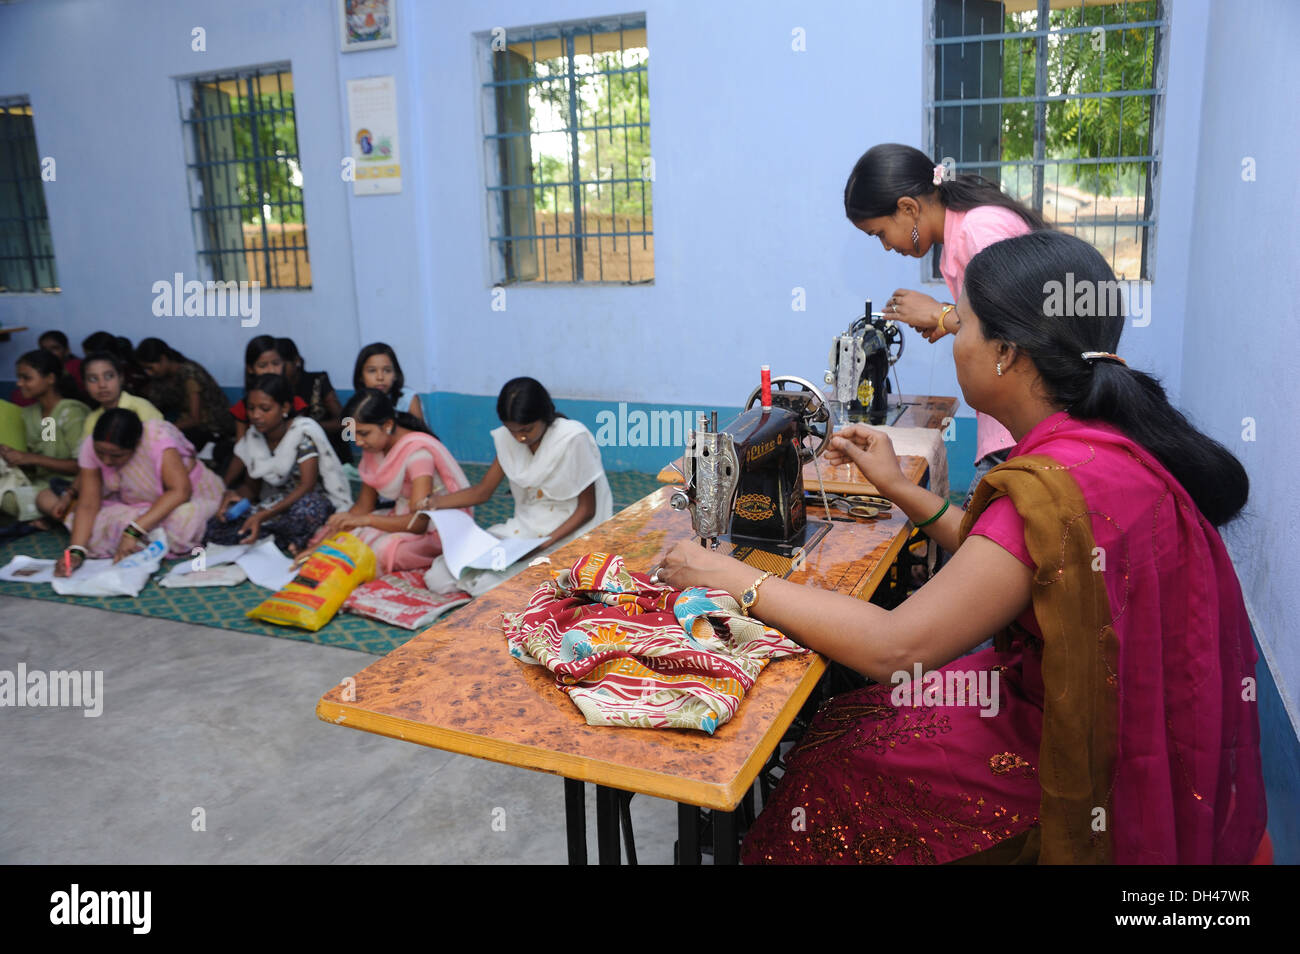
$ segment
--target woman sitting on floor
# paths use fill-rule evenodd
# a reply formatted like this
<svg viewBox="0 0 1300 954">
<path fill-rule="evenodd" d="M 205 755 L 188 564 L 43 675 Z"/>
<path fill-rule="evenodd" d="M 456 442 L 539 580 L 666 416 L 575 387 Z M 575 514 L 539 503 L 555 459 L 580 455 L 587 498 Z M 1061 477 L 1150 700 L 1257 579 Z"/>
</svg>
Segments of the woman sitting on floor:
<svg viewBox="0 0 1300 954">
<path fill-rule="evenodd" d="M 366 388 L 354 395 L 343 410 L 344 418 L 354 421 L 356 444 L 364 451 L 359 469 L 363 484 L 360 497 L 350 510 L 333 514 L 315 542 L 334 532 L 350 531 L 369 545 L 375 553 L 379 575 L 402 570 L 426 569 L 442 551 L 441 540 L 426 515 L 419 514 L 414 503 L 432 494 L 457 492 L 469 485 L 464 473 L 445 446 L 420 422 L 407 413 L 395 411 L 386 393 Z M 392 508 L 376 509 L 380 497 L 396 501 Z"/>
<path fill-rule="evenodd" d="M 89 407 L 72 396 L 79 393 L 75 383 L 64 373 L 59 359 L 46 350 L 38 349 L 25 353 L 17 362 L 18 388 L 31 403 L 21 409 L 26 442 L 26 451 L 0 445 L 0 457 L 11 467 L 20 468 L 26 479 L 15 481 L 15 475 L 7 475 L 2 498 L 3 512 L 11 517 L 33 518 L 32 504 L 43 514 L 52 514 L 62 494 L 70 485 L 78 470 L 77 453 Z"/>
<path fill-rule="evenodd" d="M 79 457 L 81 490 L 75 508 L 65 521 L 71 532 L 71 543 L 55 570 L 62 576 L 75 569 L 88 557 L 122 559 L 145 547 L 149 532 L 161 525 L 167 536 L 170 554 L 187 557 L 201 541 L 206 522 L 216 511 L 222 493 L 221 479 L 197 460 L 193 446 L 175 426 L 163 420 L 142 421 L 133 411 L 118 407 L 105 412 L 97 422 L 90 438 L 82 443 Z"/>
<path fill-rule="evenodd" d="M 497 413 L 503 425 L 491 432 L 497 454 L 480 483 L 462 492 L 434 496 L 423 505 L 430 509 L 449 509 L 482 504 L 491 497 L 503 478 L 508 480 L 515 505 L 515 515 L 505 523 L 493 526 L 487 531 L 503 539 L 514 537 L 545 539 L 533 553 L 549 552 L 612 516 L 612 497 L 597 444 L 587 427 L 558 413 L 547 390 L 533 378 L 523 377 L 508 381 L 498 396 Z M 436 562 L 425 579 L 429 589 L 440 592 L 462 589 L 478 596 L 524 568 L 522 559 L 504 570 L 465 570 L 459 579 L 452 576 L 443 559 Z"/>
<path fill-rule="evenodd" d="M 203 367 L 172 348 L 159 338 L 151 337 L 140 341 L 135 356 L 151 380 L 146 396 L 186 437 L 200 453 L 211 443 L 214 468 L 218 473 L 224 473 L 234 439 L 236 422 L 229 410 L 224 393 L 213 378 Z"/>
<path fill-rule="evenodd" d="M 787 761 L 788 771 L 743 846 L 747 862 L 1248 863 L 1257 851 L 1266 824 L 1256 704 L 1243 698 L 1257 659 L 1239 585 L 1216 527 L 1236 517 L 1246 502 L 1249 482 L 1241 465 L 1225 448 L 1197 431 L 1168 402 L 1158 382 L 1115 357 L 1125 317 L 1059 317 L 1045 291 L 1071 274 L 1074 287 L 1114 288 L 1114 274 L 1096 249 L 1065 233 L 1039 232 L 991 244 L 969 262 L 953 353 L 965 401 L 1004 424 L 1018 440 L 1010 459 L 984 476 L 965 515 L 904 479 L 887 436 L 854 424 L 833 438 L 832 464 L 849 460 L 954 557 L 932 580 L 893 611 L 757 573 L 752 567 L 696 545 L 675 546 L 658 575 L 674 587 L 709 586 L 748 596 L 755 617 L 882 684 L 838 697 L 822 710 Z M 996 647 L 960 659 L 993 633 Z"/>
<path fill-rule="evenodd" d="M 350 486 L 324 432 L 312 418 L 295 415 L 292 390 L 287 379 L 279 374 L 265 374 L 255 379 L 242 402 L 252 425 L 235 446 L 232 464 L 235 481 L 243 477 L 241 488 L 225 493 L 218 514 L 208 522 L 207 541 L 222 544 L 249 543 L 271 533 L 277 546 L 295 556 L 334 512 L 352 505 Z M 229 520 L 225 516 L 229 508 L 242 500 L 257 501 L 250 514 Z"/>
</svg>

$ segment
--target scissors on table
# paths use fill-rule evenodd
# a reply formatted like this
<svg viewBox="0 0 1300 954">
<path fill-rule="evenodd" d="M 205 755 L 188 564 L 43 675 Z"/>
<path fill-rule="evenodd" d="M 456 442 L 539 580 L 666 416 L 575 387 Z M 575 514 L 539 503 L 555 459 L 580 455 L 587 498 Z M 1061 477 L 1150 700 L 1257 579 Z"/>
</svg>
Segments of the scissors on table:
<svg viewBox="0 0 1300 954">
<path fill-rule="evenodd" d="M 892 508 L 892 502 L 883 497 L 868 495 L 851 495 L 826 493 L 825 498 L 825 505 L 845 512 L 855 517 L 870 519 L 887 512 Z M 823 506 L 823 494 L 808 491 L 805 495 L 806 506 Z"/>
</svg>

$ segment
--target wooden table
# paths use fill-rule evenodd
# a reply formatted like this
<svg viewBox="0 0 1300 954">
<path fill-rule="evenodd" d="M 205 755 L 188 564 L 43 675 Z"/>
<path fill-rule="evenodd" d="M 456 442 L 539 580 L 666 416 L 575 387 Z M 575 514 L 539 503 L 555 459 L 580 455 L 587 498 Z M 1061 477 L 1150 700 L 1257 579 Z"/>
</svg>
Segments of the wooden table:
<svg viewBox="0 0 1300 954">
<path fill-rule="evenodd" d="M 810 491 L 818 489 L 818 468 L 822 484 L 827 493 L 848 494 L 878 494 L 878 490 L 862 474 L 858 467 L 851 462 L 832 467 L 820 459 L 805 465 L 803 472 L 805 488 Z M 954 397 L 903 395 L 904 413 L 892 426 L 941 429 L 956 412 L 958 400 Z M 905 474 L 912 480 L 919 483 L 926 466 L 923 458 L 904 456 L 899 459 Z M 658 472 L 657 478 L 661 483 L 678 484 L 682 482 L 682 457 Z"/>
<path fill-rule="evenodd" d="M 698 863 L 697 806 L 714 810 L 716 863 L 737 861 L 734 812 L 826 669 L 826 661 L 816 654 L 779 660 L 769 665 L 743 700 L 737 714 L 711 736 L 691 731 L 588 726 L 576 706 L 556 688 L 554 675 L 543 667 L 523 664 L 509 655 L 501 627 L 501 613 L 519 611 L 550 573 L 595 550 L 622 554 L 630 569 L 649 571 L 677 541 L 693 538 L 689 516 L 667 506 L 673 488 L 664 486 L 552 555 L 552 565 L 529 568 L 355 675 L 355 684 L 332 688 L 317 704 L 318 717 L 327 722 L 484 759 L 565 776 L 570 862 L 586 862 L 586 839 L 583 782 L 596 783 L 600 862 L 619 863 L 618 789 L 678 801 L 682 861 Z M 867 599 L 874 593 L 909 534 L 910 524 L 898 509 L 873 521 L 838 521 L 789 579 Z"/>
</svg>

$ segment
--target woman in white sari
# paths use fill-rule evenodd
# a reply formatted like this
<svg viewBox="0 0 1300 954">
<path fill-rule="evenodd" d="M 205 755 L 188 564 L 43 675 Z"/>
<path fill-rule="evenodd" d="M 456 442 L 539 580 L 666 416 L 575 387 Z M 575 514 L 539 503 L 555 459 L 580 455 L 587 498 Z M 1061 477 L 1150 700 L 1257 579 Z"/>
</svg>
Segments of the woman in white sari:
<svg viewBox="0 0 1300 954">
<path fill-rule="evenodd" d="M 480 483 L 457 493 L 433 496 L 424 502 L 423 509 L 451 509 L 482 504 L 492 496 L 503 478 L 508 480 L 515 505 L 514 517 L 487 530 L 499 538 L 539 538 L 544 541 L 527 557 L 550 552 L 598 525 L 612 515 L 612 497 L 597 444 L 588 428 L 559 414 L 546 388 L 532 378 L 522 377 L 507 382 L 499 395 L 497 409 L 502 426 L 491 432 L 497 456 Z M 464 570 L 459 579 L 453 577 L 441 556 L 426 575 L 428 589 L 440 592 L 461 589 L 477 596 L 525 568 L 523 559 L 501 570 Z"/>
<path fill-rule="evenodd" d="M 293 393 L 285 377 L 265 374 L 254 381 L 244 399 L 251 426 L 235 446 L 234 455 L 246 475 L 237 488 L 227 491 L 217 515 L 209 521 L 206 540 L 221 544 L 250 543 L 271 533 L 280 548 L 295 556 L 336 510 L 345 510 L 352 505 L 351 490 L 341 465 L 322 427 L 310 417 L 293 415 Z M 230 507 L 249 500 L 255 506 L 229 520 L 226 515 Z"/>
</svg>

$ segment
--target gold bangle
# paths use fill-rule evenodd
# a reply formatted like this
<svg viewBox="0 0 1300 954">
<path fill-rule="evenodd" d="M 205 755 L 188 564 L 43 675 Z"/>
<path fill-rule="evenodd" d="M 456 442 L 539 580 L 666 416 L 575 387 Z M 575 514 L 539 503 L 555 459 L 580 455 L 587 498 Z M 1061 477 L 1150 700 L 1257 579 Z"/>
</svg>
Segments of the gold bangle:
<svg viewBox="0 0 1300 954">
<path fill-rule="evenodd" d="M 947 334 L 949 333 L 944 324 L 944 318 L 948 312 L 954 310 L 954 305 L 949 304 L 942 306 L 937 322 L 937 328 L 941 334 Z"/>
</svg>

